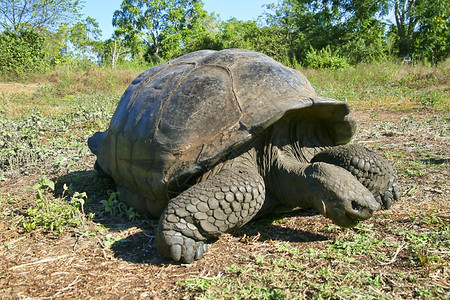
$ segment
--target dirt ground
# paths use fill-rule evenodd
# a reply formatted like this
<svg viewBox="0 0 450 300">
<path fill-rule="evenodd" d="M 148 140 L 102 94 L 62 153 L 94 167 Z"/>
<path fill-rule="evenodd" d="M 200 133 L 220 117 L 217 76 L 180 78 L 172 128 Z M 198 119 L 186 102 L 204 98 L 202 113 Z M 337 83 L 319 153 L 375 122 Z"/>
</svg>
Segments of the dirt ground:
<svg viewBox="0 0 450 300">
<path fill-rule="evenodd" d="M 329 227 L 330 221 L 311 211 L 301 211 L 286 215 L 280 220 L 271 223 L 270 217 L 256 224 L 248 224 L 234 234 L 225 234 L 209 247 L 209 251 L 204 258 L 190 265 L 174 264 L 159 254 L 154 247 L 155 220 L 128 221 L 125 217 L 95 217 L 82 232 L 68 232 L 59 237 L 41 230 L 25 232 L 19 223 L 20 215 L 12 212 L 24 212 L 34 200 L 35 193 L 31 188 L 42 174 L 29 173 L 16 176 L 0 181 L 1 205 L 3 212 L 0 218 L 0 297 L 4 299 L 44 299 L 48 298 L 97 299 L 137 298 L 168 299 L 194 298 L 197 294 L 177 283 L 192 277 L 205 279 L 239 275 L 226 274 L 227 267 L 255 265 L 255 258 L 260 254 L 273 257 L 282 256 L 276 248 L 282 241 L 303 252 L 313 248 L 319 252 L 337 238 L 345 238 L 346 232 L 334 227 Z M 352 114 L 360 121 L 356 141 L 384 155 L 393 163 L 396 169 L 412 170 L 419 173 L 398 172 L 401 198 L 390 210 L 378 212 L 368 223 L 375 224 L 372 228 L 380 236 L 385 235 L 385 227 L 409 227 L 419 231 L 427 227 L 410 216 L 428 211 L 438 217 L 448 227 L 450 223 L 449 121 L 442 121 L 442 113 L 438 116 L 425 111 L 409 112 L 357 111 Z M 56 193 L 60 192 L 63 183 L 72 183 L 75 189 L 86 192 L 94 201 L 85 209 L 95 211 L 98 187 L 92 184 L 97 175 L 92 169 L 67 173 L 63 169 L 53 175 L 57 182 Z M 376 265 L 376 261 L 362 262 L 360 266 L 367 269 L 376 268 L 384 275 L 401 271 L 419 274 L 425 272 L 424 268 L 412 269 L 408 264 L 411 253 L 399 247 L 392 261 L 384 266 Z M 442 262 L 440 269 L 424 279 L 426 285 L 437 285 L 443 288 L 442 300 L 450 295 L 449 262 Z M 397 290 L 394 284 L 385 279 L 385 283 L 397 298 L 414 298 L 414 283 L 403 286 L 403 292 Z M 286 298 L 296 298 L 296 291 L 285 291 Z M 16 200 L 9 204 L 5 195 L 14 195 Z M 84 161 L 92 165 L 94 156 L 87 156 Z M 96 224 L 102 225 L 106 231 L 95 231 Z M 421 164 L 416 168 L 409 165 L 410 160 Z M 101 189 L 111 188 L 110 183 L 105 182 Z M 450 253 L 448 248 L 442 252 Z"/>
</svg>

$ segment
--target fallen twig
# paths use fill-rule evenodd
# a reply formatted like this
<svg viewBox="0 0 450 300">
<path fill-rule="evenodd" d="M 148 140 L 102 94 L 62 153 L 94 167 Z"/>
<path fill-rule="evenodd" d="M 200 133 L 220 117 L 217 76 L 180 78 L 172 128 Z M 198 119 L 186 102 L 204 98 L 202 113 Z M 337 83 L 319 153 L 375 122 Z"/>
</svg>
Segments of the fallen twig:
<svg viewBox="0 0 450 300">
<path fill-rule="evenodd" d="M 13 270 L 28 266 L 37 264 L 51 262 L 57 260 L 62 259 L 68 256 L 69 255 L 62 255 L 60 256 L 54 257 L 50 257 L 46 258 L 33 262 L 23 264 L 15 266 L 9 268 L 9 270 Z"/>
<path fill-rule="evenodd" d="M 388 265 L 394 263 L 398 255 L 403 248 L 404 248 L 405 244 L 406 243 L 402 243 L 397 249 L 392 259 L 388 262 L 384 263 L 380 263 L 380 265 Z"/>
</svg>

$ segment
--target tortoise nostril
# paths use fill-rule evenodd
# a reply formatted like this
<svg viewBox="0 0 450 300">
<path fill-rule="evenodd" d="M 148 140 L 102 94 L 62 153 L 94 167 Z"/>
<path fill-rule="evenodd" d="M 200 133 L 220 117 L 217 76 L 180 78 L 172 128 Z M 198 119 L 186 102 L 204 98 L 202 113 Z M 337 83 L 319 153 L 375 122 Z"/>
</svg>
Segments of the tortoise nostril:
<svg viewBox="0 0 450 300">
<path fill-rule="evenodd" d="M 356 201 L 352 201 L 351 203 L 352 209 L 359 212 L 361 211 L 363 207 L 360 203 Z"/>
</svg>

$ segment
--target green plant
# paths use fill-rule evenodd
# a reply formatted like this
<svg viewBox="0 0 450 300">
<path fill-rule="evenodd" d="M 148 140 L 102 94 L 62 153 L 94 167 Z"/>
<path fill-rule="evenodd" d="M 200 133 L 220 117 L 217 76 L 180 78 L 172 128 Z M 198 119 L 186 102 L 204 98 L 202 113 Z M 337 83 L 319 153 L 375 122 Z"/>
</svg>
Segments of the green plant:
<svg viewBox="0 0 450 300">
<path fill-rule="evenodd" d="M 119 201 L 118 198 L 119 192 L 114 192 L 110 191 L 108 200 L 101 200 L 100 202 L 103 206 L 103 211 L 108 214 L 112 216 L 119 215 L 123 214 L 127 216 L 129 220 L 135 220 L 139 218 L 141 218 L 140 217 L 139 213 L 135 211 L 133 207 L 129 207 L 124 203 Z"/>
<path fill-rule="evenodd" d="M 265 255 L 258 253 L 255 258 L 255 263 L 260 266 L 264 265 L 265 261 Z"/>
<path fill-rule="evenodd" d="M 48 61 L 45 57 L 44 46 L 44 37 L 39 33 L 31 29 L 23 28 L 17 31 L 5 30 L 0 33 L 0 76 L 2 76 L 15 79 L 24 77 L 26 73 L 43 72 L 48 66 Z"/>
<path fill-rule="evenodd" d="M 306 53 L 306 60 L 307 66 L 318 69 L 322 68 L 331 69 L 337 69 L 344 68 L 349 66 L 347 59 L 341 56 L 337 53 L 332 51 L 330 47 L 328 46 L 320 50 L 312 48 Z"/>
<path fill-rule="evenodd" d="M 86 193 L 81 193 L 75 192 L 71 195 L 65 195 L 68 197 L 51 199 L 48 196 L 47 191 L 54 191 L 55 185 L 53 181 L 43 178 L 45 179 L 39 179 L 37 184 L 33 187 L 36 191 L 36 204 L 26 210 L 26 215 L 22 224 L 24 229 L 27 231 L 42 229 L 52 233 L 61 234 L 69 229 L 84 225 L 87 219 L 84 213 L 84 204 L 87 199 Z M 64 192 L 69 190 L 65 185 Z"/>
</svg>

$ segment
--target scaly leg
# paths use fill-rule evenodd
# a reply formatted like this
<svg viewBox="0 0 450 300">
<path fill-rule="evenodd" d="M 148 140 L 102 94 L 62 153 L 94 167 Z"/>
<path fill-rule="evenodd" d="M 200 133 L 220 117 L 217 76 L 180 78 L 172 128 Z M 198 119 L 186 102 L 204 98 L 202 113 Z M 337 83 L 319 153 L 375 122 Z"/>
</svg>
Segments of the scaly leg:
<svg viewBox="0 0 450 300">
<path fill-rule="evenodd" d="M 256 167 L 252 168 L 245 164 L 233 163 L 210 178 L 191 187 L 176 197 L 170 200 L 160 219 L 156 235 L 156 247 L 162 254 L 175 260 L 189 263 L 196 259 L 201 258 L 206 251 L 206 244 L 208 239 L 218 237 L 223 233 L 232 231 L 240 227 L 252 219 L 258 212 L 264 203 L 265 195 L 265 187 L 263 179 L 257 171 Z"/>
</svg>

